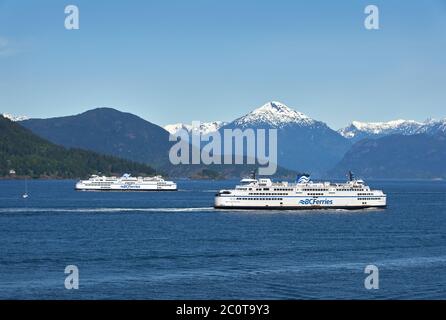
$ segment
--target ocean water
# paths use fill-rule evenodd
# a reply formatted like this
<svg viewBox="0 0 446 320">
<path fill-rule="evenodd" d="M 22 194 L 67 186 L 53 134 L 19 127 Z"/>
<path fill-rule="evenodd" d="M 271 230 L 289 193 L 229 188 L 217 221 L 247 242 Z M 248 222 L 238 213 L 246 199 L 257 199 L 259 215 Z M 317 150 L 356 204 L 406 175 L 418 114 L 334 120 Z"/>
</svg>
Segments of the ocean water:
<svg viewBox="0 0 446 320">
<path fill-rule="evenodd" d="M 214 194 L 218 189 L 232 187 L 237 181 L 178 181 L 180 191 L 169 193 L 116 193 L 74 192 L 74 181 L 28 181 L 29 199 L 21 199 L 24 188 L 24 181 L 0 181 L 0 299 L 446 299 L 446 181 L 368 181 L 371 186 L 384 189 L 388 196 L 389 206 L 386 210 L 273 212 L 263 211 L 219 211 L 212 208 Z M 364 288 L 365 267 L 372 264 L 379 268 L 379 290 L 368 290 Z M 79 270 L 79 290 L 67 290 L 64 285 L 65 277 L 64 270 L 67 265 L 76 265 Z"/>
</svg>

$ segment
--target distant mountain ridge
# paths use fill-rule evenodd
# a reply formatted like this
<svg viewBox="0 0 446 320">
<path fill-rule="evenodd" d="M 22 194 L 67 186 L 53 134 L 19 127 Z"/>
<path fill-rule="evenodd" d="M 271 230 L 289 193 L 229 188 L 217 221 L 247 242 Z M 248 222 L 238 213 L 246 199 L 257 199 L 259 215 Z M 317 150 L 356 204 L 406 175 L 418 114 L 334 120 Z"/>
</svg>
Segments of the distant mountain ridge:
<svg viewBox="0 0 446 320">
<path fill-rule="evenodd" d="M 227 122 L 221 121 L 213 121 L 211 122 L 201 122 L 200 125 L 199 130 L 198 130 L 201 135 L 206 135 L 210 133 L 218 131 L 221 127 L 227 124 Z M 183 129 L 187 131 L 189 133 L 191 133 L 192 129 L 192 124 L 177 123 L 175 124 L 171 124 L 164 126 L 164 129 L 170 133 L 170 134 L 174 134 L 178 132 L 179 130 Z"/>
<path fill-rule="evenodd" d="M 368 148 L 370 144 L 356 144 L 367 139 L 375 140 L 396 135 L 408 137 L 422 135 L 430 137 L 446 136 L 446 119 L 421 122 L 410 120 L 370 123 L 355 121 L 349 126 L 337 131 L 330 128 L 326 123 L 316 120 L 277 101 L 271 101 L 230 122 L 216 121 L 201 124 L 200 131 L 204 136 L 217 131 L 223 135 L 225 129 L 277 129 L 278 137 L 278 165 L 283 177 L 295 172 L 310 172 L 315 178 L 336 172 L 334 168 L 346 171 L 350 170 L 344 165 L 357 158 L 357 153 L 367 154 L 363 148 Z M 73 116 L 45 119 L 31 119 L 18 122 L 36 134 L 54 143 L 68 147 L 80 148 L 94 151 L 152 165 L 165 172 L 172 173 L 176 176 L 202 176 L 202 172 L 210 173 L 209 168 L 213 172 L 210 176 L 231 176 L 245 174 L 253 169 L 249 166 L 241 167 L 234 165 L 213 165 L 212 167 L 203 165 L 171 165 L 167 155 L 174 142 L 169 141 L 169 135 L 183 128 L 190 132 L 190 125 L 180 123 L 166 126 L 163 128 L 134 115 L 109 108 L 98 108 Z M 386 146 L 394 140 L 379 140 L 381 148 L 386 151 L 390 162 L 396 155 Z M 418 140 L 409 139 L 400 141 L 409 147 Z M 373 163 L 362 159 L 363 163 L 368 165 L 371 173 L 374 169 Z M 433 143 L 427 137 L 426 144 Z"/>
<path fill-rule="evenodd" d="M 353 170 L 357 176 L 364 178 L 387 179 L 446 179 L 446 136 L 442 135 L 431 135 L 425 134 L 403 135 L 390 135 L 375 139 L 364 139 L 353 145 L 343 158 L 329 173 L 330 176 L 343 177 L 348 170 Z"/>
<path fill-rule="evenodd" d="M 369 123 L 365 122 L 353 121 L 352 124 L 337 131 L 346 138 L 356 142 L 362 139 L 369 138 L 379 138 L 385 136 L 397 134 L 406 135 L 411 135 L 423 133 L 432 134 L 442 134 L 446 133 L 446 119 L 438 120 L 429 119 L 424 122 L 419 122 L 412 120 L 398 120 L 386 122 L 371 122 Z"/>
<path fill-rule="evenodd" d="M 19 122 L 20 124 L 42 137 L 62 146 L 80 148 L 94 151 L 156 166 L 166 163 L 171 144 L 169 140 L 169 133 L 162 128 L 130 113 L 121 112 L 111 108 L 96 108 L 77 115 L 45 119 L 31 119 Z"/>
<path fill-rule="evenodd" d="M 123 112 L 110 108 L 96 108 L 77 115 L 45 119 L 28 119 L 19 123 L 36 134 L 56 144 L 71 148 L 78 148 L 95 151 L 100 153 L 151 165 L 161 171 L 177 177 L 187 177 L 196 175 L 206 169 L 206 165 L 172 165 L 169 160 L 169 150 L 175 142 L 169 141 L 169 131 L 132 114 Z M 231 177 L 245 175 L 253 170 L 254 166 L 222 165 L 209 166 L 220 176 Z M 278 173 L 282 176 L 292 176 L 292 171 L 279 168 Z"/>
</svg>

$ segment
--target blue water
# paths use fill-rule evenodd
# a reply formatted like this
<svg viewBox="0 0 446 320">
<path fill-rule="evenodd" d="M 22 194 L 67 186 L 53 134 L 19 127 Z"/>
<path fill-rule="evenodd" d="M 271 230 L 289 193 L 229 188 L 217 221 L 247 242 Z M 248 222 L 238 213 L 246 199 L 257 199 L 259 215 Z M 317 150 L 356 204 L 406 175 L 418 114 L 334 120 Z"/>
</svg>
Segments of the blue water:
<svg viewBox="0 0 446 320">
<path fill-rule="evenodd" d="M 212 210 L 213 196 L 217 189 L 233 186 L 236 181 L 179 181 L 179 193 L 98 193 L 73 191 L 74 181 L 28 181 L 30 198 L 21 199 L 24 188 L 24 181 L 0 181 L 0 298 L 7 299 L 321 299 L 329 298 L 344 299 L 446 299 L 446 182 L 370 182 L 372 186 L 384 189 L 388 194 L 389 209 L 383 210 L 293 212 L 227 212 Z M 369 263 L 379 267 L 379 290 L 366 290 L 364 286 L 364 269 Z M 68 264 L 79 267 L 80 290 L 66 290 L 64 269 Z"/>
</svg>

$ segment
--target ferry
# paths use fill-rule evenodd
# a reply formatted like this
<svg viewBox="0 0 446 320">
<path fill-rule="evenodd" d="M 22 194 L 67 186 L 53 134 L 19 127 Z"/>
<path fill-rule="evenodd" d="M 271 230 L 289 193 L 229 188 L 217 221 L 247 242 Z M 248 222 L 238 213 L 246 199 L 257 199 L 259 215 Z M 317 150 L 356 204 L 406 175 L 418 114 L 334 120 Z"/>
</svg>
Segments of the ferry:
<svg viewBox="0 0 446 320">
<path fill-rule="evenodd" d="M 79 191 L 176 191 L 177 187 L 176 183 L 172 181 L 166 181 L 161 176 L 147 177 L 133 177 L 129 174 L 125 174 L 121 177 L 112 177 L 93 175 L 87 180 L 81 180 L 76 183 L 75 189 Z"/>
<path fill-rule="evenodd" d="M 218 209 L 256 209 L 263 210 L 267 209 L 276 210 L 299 210 L 322 209 L 354 209 L 377 208 L 385 208 L 387 204 L 386 194 L 381 190 L 372 190 L 363 180 L 355 179 L 353 173 L 349 171 L 349 180 L 344 183 L 318 182 L 311 182 L 309 175 L 303 175 L 299 177 L 295 183 L 281 182 L 276 183 L 269 179 L 256 179 L 255 174 L 250 178 L 242 179 L 240 184 L 231 190 L 220 190 L 215 196 L 215 200 L 214 207 Z"/>
</svg>

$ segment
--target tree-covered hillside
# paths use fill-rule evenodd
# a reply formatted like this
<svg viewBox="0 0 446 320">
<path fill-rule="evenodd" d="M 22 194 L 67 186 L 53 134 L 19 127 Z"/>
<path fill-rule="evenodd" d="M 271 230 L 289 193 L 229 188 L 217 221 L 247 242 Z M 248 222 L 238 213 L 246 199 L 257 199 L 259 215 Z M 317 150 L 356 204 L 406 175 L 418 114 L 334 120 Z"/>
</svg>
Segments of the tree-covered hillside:
<svg viewBox="0 0 446 320">
<path fill-rule="evenodd" d="M 61 178 L 72 178 L 85 177 L 91 174 L 101 173 L 106 175 L 128 173 L 135 175 L 141 174 L 146 175 L 155 174 L 154 169 L 146 165 L 110 156 L 101 155 L 94 152 L 78 149 L 68 149 L 49 142 L 35 135 L 31 132 L 20 125 L 0 116 L 0 177 L 10 176 L 11 170 L 14 170 L 16 176 L 44 177 Z"/>
</svg>

